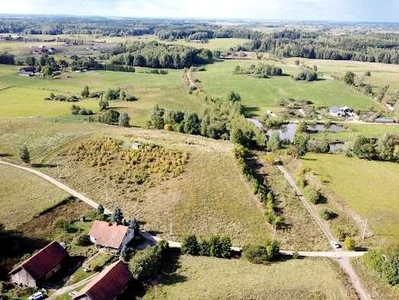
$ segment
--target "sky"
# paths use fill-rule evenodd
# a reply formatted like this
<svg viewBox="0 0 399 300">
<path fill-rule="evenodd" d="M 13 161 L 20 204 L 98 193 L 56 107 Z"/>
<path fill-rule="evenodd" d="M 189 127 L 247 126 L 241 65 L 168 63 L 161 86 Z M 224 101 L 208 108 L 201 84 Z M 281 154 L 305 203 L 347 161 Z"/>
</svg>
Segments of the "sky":
<svg viewBox="0 0 399 300">
<path fill-rule="evenodd" d="M 0 13 L 9 14 L 57 14 L 80 15 L 135 17 L 168 18 L 206 18 L 229 19 L 233 18 L 267 20 L 314 20 L 337 21 L 364 21 L 399 22 L 399 0 L 200 0 L 196 1 L 188 0 L 60 0 L 2 0 Z"/>
</svg>

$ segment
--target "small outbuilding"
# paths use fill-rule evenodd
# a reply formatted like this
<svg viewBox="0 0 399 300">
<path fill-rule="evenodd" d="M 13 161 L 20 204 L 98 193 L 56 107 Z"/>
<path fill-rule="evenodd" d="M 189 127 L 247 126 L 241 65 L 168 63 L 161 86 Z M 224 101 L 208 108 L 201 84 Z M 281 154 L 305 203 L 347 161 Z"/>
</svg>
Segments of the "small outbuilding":
<svg viewBox="0 0 399 300">
<path fill-rule="evenodd" d="M 383 124 L 395 123 L 395 120 L 391 118 L 381 117 L 374 120 L 375 123 L 385 123 Z"/>
<path fill-rule="evenodd" d="M 127 266 L 124 262 L 120 260 L 107 267 L 99 274 L 76 295 L 72 298 L 75 300 L 113 300 L 118 298 L 126 289 L 131 278 L 130 272 Z"/>
<path fill-rule="evenodd" d="M 9 273 L 12 283 L 19 284 L 30 287 L 37 287 L 57 273 L 61 268 L 63 263 L 69 256 L 67 251 L 56 241 L 54 241 L 23 262 Z"/>
<path fill-rule="evenodd" d="M 18 75 L 21 76 L 30 77 L 35 75 L 37 71 L 36 67 L 32 66 L 28 66 L 30 67 L 26 67 L 20 68 Z"/>
</svg>

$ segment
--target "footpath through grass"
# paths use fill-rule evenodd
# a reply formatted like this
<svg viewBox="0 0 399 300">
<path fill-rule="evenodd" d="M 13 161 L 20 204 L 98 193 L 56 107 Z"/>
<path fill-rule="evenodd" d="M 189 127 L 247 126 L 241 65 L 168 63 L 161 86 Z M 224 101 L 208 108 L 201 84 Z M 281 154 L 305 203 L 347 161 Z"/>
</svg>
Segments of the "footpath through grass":
<svg viewBox="0 0 399 300">
<path fill-rule="evenodd" d="M 384 162 L 369 161 L 356 158 L 348 158 L 342 155 L 336 155 L 308 154 L 303 161 L 306 165 L 314 170 L 317 175 L 321 176 L 323 180 L 328 180 L 328 184 L 332 191 L 342 198 L 346 203 L 363 217 L 368 219 L 371 229 L 377 237 L 387 238 L 392 241 L 399 241 L 399 164 Z"/>
<path fill-rule="evenodd" d="M 283 299 L 313 299 L 356 299 L 348 291 L 333 261 L 308 259 L 300 260 L 294 260 L 272 264 L 267 266 L 252 264 L 242 259 L 235 259 L 231 260 L 203 257 L 181 256 L 177 263 L 177 270 L 162 277 L 157 285 L 149 289 L 143 299 Z"/>
</svg>

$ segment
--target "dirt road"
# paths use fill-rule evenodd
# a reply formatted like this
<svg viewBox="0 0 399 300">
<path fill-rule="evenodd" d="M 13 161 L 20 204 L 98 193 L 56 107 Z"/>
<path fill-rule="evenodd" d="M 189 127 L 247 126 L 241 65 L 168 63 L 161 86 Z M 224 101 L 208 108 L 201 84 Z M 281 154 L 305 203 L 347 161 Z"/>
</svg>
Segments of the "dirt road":
<svg viewBox="0 0 399 300">
<path fill-rule="evenodd" d="M 301 192 L 295 183 L 294 179 L 290 175 L 283 166 L 277 166 L 285 178 L 296 193 L 298 197 L 306 209 L 315 221 L 329 242 L 335 240 L 332 233 L 312 207 L 303 196 Z M 347 276 L 351 284 L 355 290 L 357 295 L 360 300 L 367 300 L 371 299 L 366 292 L 361 284 L 359 279 L 350 263 L 349 256 L 340 256 L 337 260 L 344 272 Z M 336 249 L 332 247 L 336 253 L 342 253 L 341 249 Z"/>
</svg>

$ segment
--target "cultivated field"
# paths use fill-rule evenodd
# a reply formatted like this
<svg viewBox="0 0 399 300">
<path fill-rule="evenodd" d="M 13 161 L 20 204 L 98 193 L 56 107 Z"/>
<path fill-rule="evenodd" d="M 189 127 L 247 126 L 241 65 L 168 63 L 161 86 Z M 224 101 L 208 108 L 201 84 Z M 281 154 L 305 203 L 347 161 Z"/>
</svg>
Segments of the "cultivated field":
<svg viewBox="0 0 399 300">
<path fill-rule="evenodd" d="M 0 211 L 0 222 L 4 224 L 7 229 L 15 229 L 20 225 L 31 220 L 34 216 L 47 209 L 59 203 L 68 196 L 68 194 L 40 178 L 32 174 L 8 166 L 0 165 L 0 205 L 2 208 Z"/>
<path fill-rule="evenodd" d="M 181 256 L 177 262 L 178 268 L 165 275 L 154 287 L 150 288 L 143 299 L 288 299 L 355 299 L 354 295 L 349 292 L 332 261 L 324 260 L 313 260 L 307 259 L 282 262 L 266 266 L 252 264 L 244 260 L 228 260 L 204 257 Z"/>
<path fill-rule="evenodd" d="M 316 174 L 329 181 L 328 184 L 332 191 L 342 198 L 345 203 L 347 204 L 364 218 L 368 219 L 370 227 L 376 237 L 380 237 L 387 240 L 397 241 L 399 237 L 399 186 L 397 183 L 399 179 L 399 165 L 393 163 L 362 160 L 355 158 L 349 158 L 339 155 L 334 155 L 308 154 L 303 161 L 307 167 L 308 166 L 314 170 Z"/>
<path fill-rule="evenodd" d="M 311 83 L 299 82 L 293 81 L 290 76 L 273 77 L 266 79 L 261 79 L 243 75 L 233 75 L 234 67 L 238 65 L 245 68 L 258 63 L 258 61 L 253 61 L 227 60 L 206 66 L 207 71 L 196 73 L 195 76 L 201 80 L 204 90 L 210 95 L 216 97 L 225 97 L 232 90 L 241 94 L 243 100 L 243 104 L 250 107 L 255 107 L 257 110 L 264 111 L 268 108 L 275 106 L 276 100 L 283 98 L 308 99 L 313 101 L 316 106 L 342 106 L 347 105 L 357 109 L 366 109 L 372 106 L 378 108 L 382 107 L 375 103 L 370 99 L 337 81 L 331 80 L 323 80 Z M 284 73 L 291 75 L 295 75 L 300 72 L 298 67 L 284 65 L 271 61 L 265 61 L 265 63 L 272 64 L 282 67 Z"/>
</svg>

